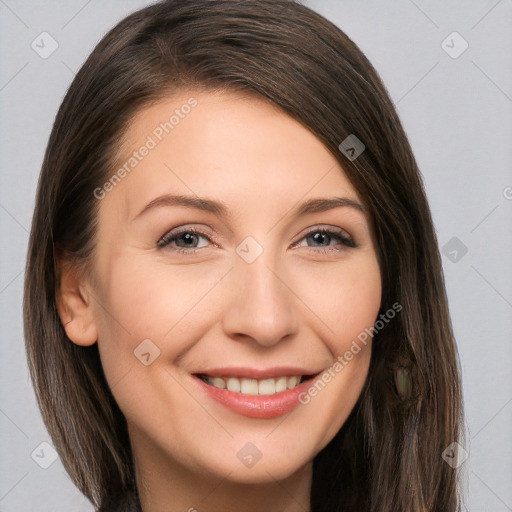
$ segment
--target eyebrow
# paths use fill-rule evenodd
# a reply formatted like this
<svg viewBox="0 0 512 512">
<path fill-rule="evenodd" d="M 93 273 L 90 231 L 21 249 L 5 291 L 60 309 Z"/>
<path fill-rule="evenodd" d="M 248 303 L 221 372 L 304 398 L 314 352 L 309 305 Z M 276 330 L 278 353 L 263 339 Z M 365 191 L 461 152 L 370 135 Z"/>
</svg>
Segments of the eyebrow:
<svg viewBox="0 0 512 512">
<path fill-rule="evenodd" d="M 133 218 L 131 222 L 138 218 L 147 212 L 158 207 L 182 206 L 212 213 L 221 218 L 231 218 L 233 214 L 224 202 L 211 199 L 184 195 L 169 194 L 165 194 L 154 199 L 150 202 Z M 331 198 L 313 198 L 305 201 L 293 210 L 293 217 L 297 217 L 305 214 L 322 212 L 341 207 L 349 207 L 357 210 L 364 214 L 366 210 L 361 203 L 347 197 L 333 197 Z"/>
</svg>

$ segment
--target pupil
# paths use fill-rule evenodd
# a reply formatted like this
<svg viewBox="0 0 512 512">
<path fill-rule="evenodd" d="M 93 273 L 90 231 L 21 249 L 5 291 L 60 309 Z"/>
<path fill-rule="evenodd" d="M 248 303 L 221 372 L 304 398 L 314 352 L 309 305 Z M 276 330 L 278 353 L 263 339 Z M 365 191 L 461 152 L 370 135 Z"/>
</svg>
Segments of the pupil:
<svg viewBox="0 0 512 512">
<path fill-rule="evenodd" d="M 186 233 L 182 235 L 184 240 L 186 244 L 190 245 L 194 243 L 194 237 L 195 235 L 190 233 Z"/>
<path fill-rule="evenodd" d="M 317 243 L 322 244 L 323 240 L 325 242 L 326 240 L 324 239 L 327 239 L 327 245 L 328 243 L 329 235 L 328 235 L 325 233 L 318 232 L 312 235 L 311 235 L 315 243 Z"/>
</svg>

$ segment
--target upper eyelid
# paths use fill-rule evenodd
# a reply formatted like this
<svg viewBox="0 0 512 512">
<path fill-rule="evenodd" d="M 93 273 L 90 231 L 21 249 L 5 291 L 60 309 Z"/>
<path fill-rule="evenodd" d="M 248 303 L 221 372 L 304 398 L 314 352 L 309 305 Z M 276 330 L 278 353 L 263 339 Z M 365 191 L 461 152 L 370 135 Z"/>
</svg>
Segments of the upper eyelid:
<svg viewBox="0 0 512 512">
<path fill-rule="evenodd" d="M 165 233 L 157 242 L 157 246 L 164 245 L 165 240 L 175 238 L 185 233 L 193 233 L 206 238 L 211 242 L 216 243 L 212 239 L 212 237 L 206 233 L 201 229 L 193 227 L 189 227 L 185 226 L 186 227 L 180 227 L 174 228 Z"/>
<path fill-rule="evenodd" d="M 297 235 L 301 237 L 299 240 L 311 233 L 318 231 L 326 231 L 333 232 L 337 234 L 340 232 L 344 233 L 350 238 L 354 238 L 347 229 L 337 226 L 323 224 L 319 224 L 312 227 L 307 228 L 299 235 Z"/>
</svg>

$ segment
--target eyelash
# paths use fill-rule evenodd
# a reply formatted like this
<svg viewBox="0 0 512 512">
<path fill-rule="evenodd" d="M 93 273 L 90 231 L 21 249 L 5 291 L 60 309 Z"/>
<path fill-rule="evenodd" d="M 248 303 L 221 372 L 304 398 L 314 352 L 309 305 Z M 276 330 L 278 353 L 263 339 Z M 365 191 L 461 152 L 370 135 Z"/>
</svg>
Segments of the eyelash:
<svg viewBox="0 0 512 512">
<path fill-rule="evenodd" d="M 324 228 L 316 228 L 307 233 L 298 241 L 293 244 L 294 247 L 307 237 L 316 233 L 321 233 L 337 240 L 346 247 L 351 248 L 355 248 L 358 246 L 351 237 L 344 235 L 344 230 L 332 230 Z M 209 242 L 213 242 L 206 233 L 194 228 L 188 228 L 178 232 L 170 232 L 164 235 L 157 243 L 157 247 L 160 249 L 167 247 L 171 242 L 175 241 L 184 234 L 191 234 L 200 235 L 207 239 Z M 171 249 L 177 253 L 192 255 L 196 253 L 201 248 L 189 248 L 175 247 Z M 311 247 L 307 247 L 317 253 L 325 253 L 340 252 L 342 249 L 331 249 L 328 247 Z"/>
</svg>

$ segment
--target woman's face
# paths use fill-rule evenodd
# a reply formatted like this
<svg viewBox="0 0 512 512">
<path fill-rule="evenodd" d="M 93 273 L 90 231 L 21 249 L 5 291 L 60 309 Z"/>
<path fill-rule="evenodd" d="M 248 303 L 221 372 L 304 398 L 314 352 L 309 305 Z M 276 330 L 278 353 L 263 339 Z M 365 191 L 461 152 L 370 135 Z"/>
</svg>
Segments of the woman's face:
<svg viewBox="0 0 512 512">
<path fill-rule="evenodd" d="M 262 99 L 233 93 L 183 92 L 141 111 L 129 126 L 113 183 L 95 192 L 100 203 L 98 236 L 94 264 L 95 288 L 91 288 L 91 305 L 102 364 L 114 396 L 126 418 L 135 458 L 146 466 L 165 465 L 189 472 L 253 484 L 285 478 L 305 467 L 339 430 L 357 401 L 368 373 L 371 350 L 371 339 L 348 359 L 344 356 L 360 333 L 374 324 L 381 302 L 381 277 L 368 217 L 358 206 L 362 202 L 334 157 L 308 129 Z M 344 361 L 342 370 L 330 368 L 340 355 Z M 317 392 L 307 392 L 317 382 Z"/>
</svg>

